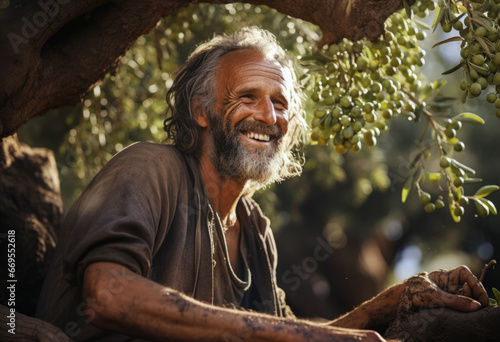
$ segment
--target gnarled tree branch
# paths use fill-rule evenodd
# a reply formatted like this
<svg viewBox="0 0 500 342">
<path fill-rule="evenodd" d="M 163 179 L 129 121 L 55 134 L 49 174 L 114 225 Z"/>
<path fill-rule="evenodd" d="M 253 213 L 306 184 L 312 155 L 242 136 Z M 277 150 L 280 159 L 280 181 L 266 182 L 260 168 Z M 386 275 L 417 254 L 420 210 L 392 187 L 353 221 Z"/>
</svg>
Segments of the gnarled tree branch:
<svg viewBox="0 0 500 342">
<path fill-rule="evenodd" d="M 0 137 L 11 135 L 25 122 L 51 108 L 78 103 L 83 95 L 111 69 L 115 66 L 117 61 L 138 37 L 150 31 L 161 18 L 192 2 L 187 0 L 168 0 L 119 1 L 99 0 L 85 1 L 51 0 L 32 1 L 24 0 L 11 0 L 11 5 L 0 12 L 0 65 Z M 344 37 L 355 40 L 366 36 L 373 39 L 383 32 L 383 23 L 388 16 L 402 7 L 402 0 L 300 0 L 292 1 L 270 0 L 249 0 L 251 4 L 266 5 L 286 14 L 317 24 L 323 31 L 322 44 L 337 41 Z M 233 1 L 202 0 L 209 3 L 229 3 Z"/>
</svg>

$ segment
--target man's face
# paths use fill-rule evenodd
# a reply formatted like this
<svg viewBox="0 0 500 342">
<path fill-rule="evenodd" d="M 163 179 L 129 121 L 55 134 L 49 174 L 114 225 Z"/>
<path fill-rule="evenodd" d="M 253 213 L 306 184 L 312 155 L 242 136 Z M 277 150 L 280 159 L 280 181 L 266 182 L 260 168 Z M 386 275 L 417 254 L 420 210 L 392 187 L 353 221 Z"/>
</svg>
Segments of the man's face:
<svg viewBox="0 0 500 342">
<path fill-rule="evenodd" d="M 288 129 L 288 115 L 287 108 L 290 101 L 292 81 L 290 71 L 284 69 L 276 62 L 267 60 L 259 52 L 250 50 L 239 50 L 227 54 L 219 64 L 216 76 L 217 81 L 215 111 L 209 114 L 210 153 L 211 158 L 220 175 L 243 183 L 250 179 L 264 184 L 279 178 L 279 171 L 283 166 L 287 157 L 283 142 L 283 138 Z"/>
</svg>

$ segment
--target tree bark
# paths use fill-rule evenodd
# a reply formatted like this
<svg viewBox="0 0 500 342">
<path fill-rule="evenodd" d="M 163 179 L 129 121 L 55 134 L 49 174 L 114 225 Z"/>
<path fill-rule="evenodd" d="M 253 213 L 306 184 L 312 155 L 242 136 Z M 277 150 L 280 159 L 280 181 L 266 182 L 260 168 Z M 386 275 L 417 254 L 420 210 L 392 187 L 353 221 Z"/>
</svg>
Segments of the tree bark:
<svg viewBox="0 0 500 342">
<path fill-rule="evenodd" d="M 490 306 L 475 312 L 469 313 L 463 313 L 450 309 L 442 308 L 422 310 L 411 314 L 407 316 L 401 314 L 392 324 L 384 336 L 387 338 L 396 338 L 401 341 L 410 342 L 466 342 L 473 341 L 477 342 L 496 341 L 500 341 L 500 334 L 498 330 L 498 322 L 500 322 L 500 306 Z"/>
<path fill-rule="evenodd" d="M 14 283 L 6 283 L 7 279 L 15 279 L 15 311 L 31 315 L 35 310 L 38 296 L 56 244 L 56 234 L 61 223 L 62 215 L 62 201 L 60 195 L 59 180 L 54 156 L 52 151 L 40 148 L 34 149 L 17 141 L 16 135 L 1 139 L 0 146 L 0 228 L 1 238 L 0 249 L 3 260 L 0 266 L 0 276 L 2 286 L 0 290 L 0 304 L 7 305 L 10 295 L 7 286 Z M 9 271 L 7 264 L 7 246 L 10 250 L 9 254 L 13 255 L 15 267 L 15 272 Z M 14 244 L 8 246 L 7 241 L 7 235 L 14 235 Z"/>
<path fill-rule="evenodd" d="M 30 317 L 16 312 L 12 313 L 9 307 L 0 305 L 0 325 L 3 327 L 0 330 L 0 340 L 4 342 L 17 342 L 21 341 L 26 342 L 52 342 L 56 341 L 61 342 L 72 342 L 73 340 L 66 335 L 63 331 L 49 323 L 36 318 Z"/>
<path fill-rule="evenodd" d="M 137 38 L 151 30 L 161 18 L 194 1 L 182 0 L 169 0 L 117 1 L 99 0 L 85 1 L 51 0 L 32 1 L 26 0 L 11 0 L 11 5 L 6 9 L 1 10 L 0 45 L 0 126 L 0 138 L 15 133 L 23 123 L 49 109 L 78 103 L 84 95 L 114 67 L 119 59 Z M 317 24 L 323 31 L 322 44 L 338 41 L 344 37 L 356 40 L 366 36 L 372 39 L 383 32 L 383 23 L 388 16 L 403 6 L 402 0 L 298 0 L 292 1 L 270 0 L 248 0 L 251 4 L 266 5 L 286 14 Z M 219 3 L 229 3 L 235 1 L 206 0 L 198 2 Z"/>
</svg>

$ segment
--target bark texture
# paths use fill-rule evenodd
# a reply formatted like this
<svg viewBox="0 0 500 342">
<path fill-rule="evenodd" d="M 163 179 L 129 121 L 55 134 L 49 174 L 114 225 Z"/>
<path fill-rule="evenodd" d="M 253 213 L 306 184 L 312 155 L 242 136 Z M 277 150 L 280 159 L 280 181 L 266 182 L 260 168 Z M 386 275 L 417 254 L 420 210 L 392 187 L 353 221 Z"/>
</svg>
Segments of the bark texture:
<svg viewBox="0 0 500 342">
<path fill-rule="evenodd" d="M 11 293 L 7 290 L 6 279 L 9 279 L 7 265 L 7 246 L 6 236 L 9 230 L 15 230 L 15 246 L 8 246 L 15 249 L 15 272 L 14 277 L 17 281 L 15 288 L 15 310 L 27 314 L 33 314 L 36 307 L 36 303 L 43 280 L 48 270 L 49 262 L 56 244 L 56 233 L 61 223 L 62 211 L 59 182 L 55 159 L 52 151 L 45 149 L 32 149 L 28 146 L 19 142 L 16 135 L 2 139 L 0 146 L 0 229 L 2 241 L 0 245 L 1 254 L 4 259 L 0 267 L 0 278 L 3 284 L 0 290 L 0 304 L 6 305 Z"/>
<path fill-rule="evenodd" d="M 194 1 L 182 0 L 148 0 L 138 1 L 128 0 L 120 1 L 98 0 L 85 1 L 51 0 L 32 1 L 28 0 L 11 0 L 10 7 L 1 11 L 0 30 L 0 122 L 0 138 L 15 133 L 23 123 L 49 109 L 78 103 L 86 92 L 99 82 L 138 37 L 150 31 L 161 18 Z M 279 11 L 317 24 L 323 31 L 322 44 L 337 41 L 343 38 L 359 39 L 365 36 L 374 38 L 383 32 L 383 23 L 388 16 L 403 6 L 402 0 L 297 0 L 293 1 L 271 0 L 248 0 L 253 4 L 270 6 Z M 234 1 L 205 0 L 198 2 L 229 3 Z"/>
<path fill-rule="evenodd" d="M 407 342 L 468 342 L 472 341 L 477 342 L 500 341 L 500 334 L 498 328 L 498 322 L 500 322 L 500 306 L 490 306 L 475 312 L 469 313 L 464 313 L 449 309 L 444 308 L 421 310 L 412 314 L 407 316 L 401 314 L 392 324 L 384 336 L 387 338 L 392 338 Z"/>
<path fill-rule="evenodd" d="M 13 316 L 12 313 L 8 307 L 0 305 L 0 325 L 3 327 L 0 330 L 0 340 L 4 342 L 17 342 L 21 341 L 26 342 L 73 342 L 63 331 L 47 322 L 15 312 Z"/>
</svg>

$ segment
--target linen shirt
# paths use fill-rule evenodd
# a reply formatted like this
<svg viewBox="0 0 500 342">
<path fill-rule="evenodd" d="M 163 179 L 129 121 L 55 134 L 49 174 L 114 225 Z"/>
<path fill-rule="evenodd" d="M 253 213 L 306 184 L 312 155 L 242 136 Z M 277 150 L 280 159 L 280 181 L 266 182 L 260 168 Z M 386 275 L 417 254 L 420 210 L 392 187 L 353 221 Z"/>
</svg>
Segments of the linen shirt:
<svg viewBox="0 0 500 342">
<path fill-rule="evenodd" d="M 56 252 L 42 290 L 36 316 L 57 326 L 76 341 L 140 341 L 129 336 L 99 329 L 93 326 L 91 317 L 87 316 L 85 306 L 87 299 L 82 297 L 83 274 L 87 266 L 96 262 L 114 262 L 125 266 L 134 272 L 167 287 L 177 290 L 198 300 L 218 306 L 239 307 L 282 316 L 285 309 L 282 292 L 276 285 L 276 248 L 269 221 L 262 213 L 258 205 L 248 196 L 243 196 L 237 204 L 237 215 L 241 226 L 240 249 L 244 267 L 244 276 L 241 280 L 234 273 L 228 261 L 227 247 L 218 216 L 205 193 L 211 189 L 203 184 L 197 161 L 192 157 L 184 155 L 173 146 L 148 143 L 137 143 L 123 150 L 110 160 L 96 176 L 73 205 L 66 216 Z"/>
</svg>

